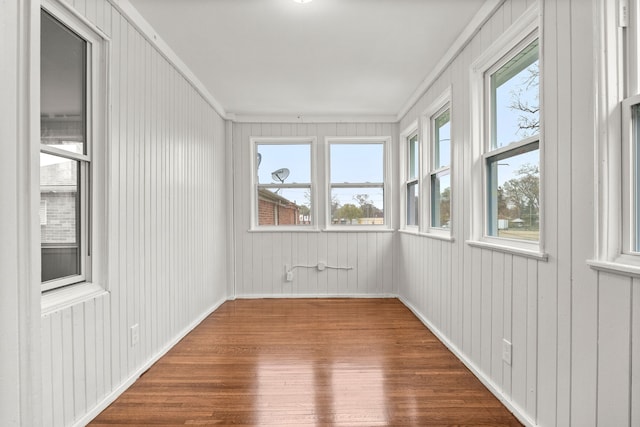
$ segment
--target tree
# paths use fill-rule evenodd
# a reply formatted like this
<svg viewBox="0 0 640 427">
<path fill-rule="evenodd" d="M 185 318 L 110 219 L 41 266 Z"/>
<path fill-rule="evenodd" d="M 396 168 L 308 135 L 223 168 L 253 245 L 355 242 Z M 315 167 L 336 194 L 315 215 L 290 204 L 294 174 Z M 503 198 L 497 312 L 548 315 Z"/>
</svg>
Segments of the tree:
<svg viewBox="0 0 640 427">
<path fill-rule="evenodd" d="M 536 224 L 536 219 L 539 212 L 539 166 L 533 165 L 527 163 L 515 172 L 519 178 L 514 178 L 504 183 L 502 191 L 504 197 L 507 202 L 507 205 L 512 204 L 517 210 L 517 215 L 529 225 L 532 226 Z"/>
<path fill-rule="evenodd" d="M 362 210 L 358 207 L 353 204 L 345 204 L 337 209 L 334 215 L 334 219 L 340 219 L 338 220 L 345 219 L 350 222 L 354 219 L 362 218 L 363 214 Z"/>
<path fill-rule="evenodd" d="M 526 69 L 527 73 L 518 88 L 511 91 L 511 100 L 510 109 L 520 112 L 518 119 L 518 124 L 519 132 L 523 138 L 535 135 L 539 133 L 540 124 L 539 89 L 539 62 L 537 60 Z M 533 89 L 535 89 L 535 95 L 534 99 L 527 99 L 527 95 Z"/>
<path fill-rule="evenodd" d="M 445 226 L 450 220 L 450 186 L 441 191 L 440 200 L 439 212 L 440 218 L 440 222 L 441 226 Z"/>
<path fill-rule="evenodd" d="M 378 218 L 383 217 L 383 211 L 374 205 L 370 200 L 370 196 L 367 194 L 357 194 L 352 198 L 359 203 L 362 212 L 362 216 L 366 218 Z"/>
</svg>

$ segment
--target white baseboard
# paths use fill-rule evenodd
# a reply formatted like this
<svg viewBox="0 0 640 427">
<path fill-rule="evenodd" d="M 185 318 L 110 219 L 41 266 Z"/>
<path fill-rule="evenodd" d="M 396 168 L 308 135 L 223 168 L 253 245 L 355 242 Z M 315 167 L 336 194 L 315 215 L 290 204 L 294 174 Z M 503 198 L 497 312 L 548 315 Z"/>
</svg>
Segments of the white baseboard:
<svg viewBox="0 0 640 427">
<path fill-rule="evenodd" d="M 95 406 L 82 417 L 73 423 L 73 427 L 81 427 L 85 426 L 96 417 L 132 385 L 146 371 L 172 348 L 183 338 L 196 327 L 212 313 L 220 307 L 223 303 L 227 301 L 226 297 L 213 305 L 180 332 L 159 351 L 148 360 L 145 364 L 140 367 L 120 385 L 104 398 Z"/>
<path fill-rule="evenodd" d="M 417 310 L 412 304 L 399 295 L 398 298 L 406 307 L 410 309 L 419 320 L 464 364 L 499 400 L 518 420 L 528 427 L 534 427 L 537 425 L 535 421 L 529 417 L 521 407 L 513 402 L 503 393 L 501 388 L 493 381 L 454 344 L 436 327 Z"/>
<path fill-rule="evenodd" d="M 398 296 L 394 294 L 383 293 L 379 294 L 352 294 L 354 293 L 346 294 L 296 294 L 288 293 L 286 294 L 249 294 L 237 295 L 232 299 L 306 299 L 304 298 L 312 299 L 331 298 L 333 299 L 342 298 L 398 298 Z"/>
</svg>

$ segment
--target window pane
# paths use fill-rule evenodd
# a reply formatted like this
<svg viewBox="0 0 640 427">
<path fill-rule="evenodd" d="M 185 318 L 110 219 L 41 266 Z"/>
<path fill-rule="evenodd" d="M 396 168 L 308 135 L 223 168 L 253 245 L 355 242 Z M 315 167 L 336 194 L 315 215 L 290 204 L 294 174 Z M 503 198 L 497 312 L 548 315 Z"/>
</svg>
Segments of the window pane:
<svg viewBox="0 0 640 427">
<path fill-rule="evenodd" d="M 419 187 L 417 182 L 414 182 L 407 185 L 407 225 L 419 225 Z"/>
<path fill-rule="evenodd" d="M 277 226 L 310 225 L 312 220 L 311 216 L 310 188 L 282 188 L 274 189 L 258 188 L 258 225 L 265 226 Z"/>
<path fill-rule="evenodd" d="M 537 142 L 515 150 L 489 158 L 487 162 L 488 180 L 488 226 L 487 235 L 515 239 L 539 241 L 539 144 Z"/>
<path fill-rule="evenodd" d="M 40 153 L 40 188 L 41 206 L 47 206 L 43 213 L 46 217 L 41 220 L 42 282 L 65 277 L 81 274 L 80 263 L 80 201 L 78 196 L 79 184 L 79 162 L 56 156 Z"/>
<path fill-rule="evenodd" d="M 375 224 L 379 225 L 384 224 L 384 193 L 383 188 L 331 188 L 331 218 L 333 224 L 354 225 L 370 225 Z"/>
<path fill-rule="evenodd" d="M 450 228 L 450 200 L 451 192 L 450 175 L 449 170 L 436 175 L 432 175 L 431 180 L 431 193 L 432 197 L 431 204 L 431 209 L 432 213 L 431 220 L 431 226 L 437 228 Z"/>
<path fill-rule="evenodd" d="M 450 111 L 448 109 L 434 120 L 435 126 L 435 132 L 434 139 L 435 143 L 434 148 L 434 169 L 445 167 L 450 165 L 451 143 Z"/>
<path fill-rule="evenodd" d="M 418 136 L 414 135 L 409 139 L 408 143 L 409 145 L 408 150 L 409 154 L 408 161 L 409 168 L 408 173 L 408 179 L 411 180 L 418 178 L 418 173 L 419 165 L 418 167 L 419 151 Z"/>
<path fill-rule="evenodd" d="M 264 184 L 277 183 L 311 183 L 311 144 L 258 144 L 257 147 L 258 158 L 256 163 L 257 167 L 258 183 Z"/>
<path fill-rule="evenodd" d="M 538 41 L 536 40 L 523 50 L 491 76 L 491 100 L 492 104 L 491 143 L 493 149 L 506 146 L 513 142 L 538 134 L 540 125 L 539 104 L 539 78 Z"/>
<path fill-rule="evenodd" d="M 384 146 L 380 143 L 373 143 L 369 144 L 330 144 L 330 177 L 332 183 L 382 183 L 384 171 Z"/>
<path fill-rule="evenodd" d="M 41 143 L 80 154 L 86 154 L 86 70 L 87 42 L 77 35 L 48 14 L 42 10 L 41 45 Z"/>
</svg>

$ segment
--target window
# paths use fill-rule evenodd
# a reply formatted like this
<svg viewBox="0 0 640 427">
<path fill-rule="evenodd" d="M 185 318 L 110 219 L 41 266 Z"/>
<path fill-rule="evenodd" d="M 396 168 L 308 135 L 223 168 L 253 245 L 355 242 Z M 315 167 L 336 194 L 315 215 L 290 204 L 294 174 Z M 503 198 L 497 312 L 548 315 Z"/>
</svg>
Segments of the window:
<svg viewBox="0 0 640 427">
<path fill-rule="evenodd" d="M 534 3 L 473 63 L 471 84 L 472 132 L 472 238 L 467 242 L 472 245 L 500 249 L 543 260 L 547 257 L 543 250 L 541 228 L 543 222 L 540 216 L 543 198 L 540 189 L 542 163 L 541 114 L 540 94 L 541 86 L 538 29 L 540 17 L 538 5 Z"/>
<path fill-rule="evenodd" d="M 328 139 L 329 177 L 329 216 L 331 224 L 337 226 L 380 226 L 389 224 L 386 206 L 386 184 L 385 176 L 386 168 L 385 164 L 386 160 L 385 149 L 387 138 L 373 138 L 369 139 Z"/>
<path fill-rule="evenodd" d="M 540 185 L 540 156 L 539 152 L 540 136 L 540 121 L 538 39 L 536 39 L 527 43 L 524 48 L 520 47 L 485 74 L 485 82 L 488 95 L 488 131 L 486 135 L 488 142 L 484 156 L 487 194 L 486 192 L 486 232 L 488 236 L 520 240 L 539 241 Z"/>
<path fill-rule="evenodd" d="M 640 2 L 634 1 L 629 5 L 631 10 L 629 24 L 626 58 L 628 74 L 626 82 L 624 82 L 626 98 L 622 101 L 622 120 L 623 124 L 622 141 L 622 162 L 623 180 L 622 184 L 623 226 L 622 253 L 629 255 L 640 255 L 640 79 L 639 75 L 640 65 L 640 57 L 638 53 L 639 42 L 638 37 L 638 18 Z"/>
<path fill-rule="evenodd" d="M 420 173 L 419 169 L 420 145 L 417 131 L 415 131 L 406 138 L 406 169 L 405 173 L 406 177 L 405 184 L 406 208 L 406 225 L 417 227 L 419 224 L 420 196 L 419 185 L 419 179 Z"/>
<path fill-rule="evenodd" d="M 255 148 L 255 187 L 254 210 L 256 219 L 253 223 L 260 227 L 310 226 L 316 223 L 314 210 L 313 161 L 313 152 L 315 143 L 314 139 L 294 140 L 286 139 L 254 138 L 252 144 Z"/>
<path fill-rule="evenodd" d="M 91 218 L 91 183 L 90 178 L 93 166 L 93 150 L 94 122 L 90 112 L 94 103 L 92 79 L 98 73 L 93 71 L 96 39 L 90 39 L 78 28 L 71 28 L 46 10 L 41 10 L 41 102 L 40 121 L 41 135 L 40 156 L 41 278 L 43 291 L 89 280 L 91 272 L 90 254 Z"/>
<path fill-rule="evenodd" d="M 433 129 L 432 139 L 432 149 L 430 165 L 430 188 L 431 228 L 449 229 L 451 217 L 451 174 L 450 170 L 451 160 L 451 134 L 450 111 L 449 106 L 447 105 L 431 118 L 431 129 Z"/>
</svg>

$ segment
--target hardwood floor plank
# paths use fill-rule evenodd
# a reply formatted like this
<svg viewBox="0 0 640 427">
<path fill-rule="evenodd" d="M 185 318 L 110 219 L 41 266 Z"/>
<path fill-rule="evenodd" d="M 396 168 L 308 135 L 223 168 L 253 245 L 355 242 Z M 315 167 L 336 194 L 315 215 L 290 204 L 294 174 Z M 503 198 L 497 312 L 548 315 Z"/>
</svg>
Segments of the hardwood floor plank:
<svg viewBox="0 0 640 427">
<path fill-rule="evenodd" d="M 296 426 L 452 426 L 521 426 L 519 422 L 480 382 L 402 303 L 394 299 L 269 299 L 228 301 L 172 349 L 121 396 L 92 422 L 92 426 L 173 425 Z"/>
</svg>

